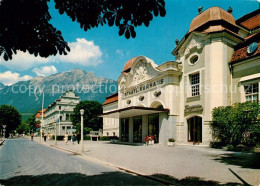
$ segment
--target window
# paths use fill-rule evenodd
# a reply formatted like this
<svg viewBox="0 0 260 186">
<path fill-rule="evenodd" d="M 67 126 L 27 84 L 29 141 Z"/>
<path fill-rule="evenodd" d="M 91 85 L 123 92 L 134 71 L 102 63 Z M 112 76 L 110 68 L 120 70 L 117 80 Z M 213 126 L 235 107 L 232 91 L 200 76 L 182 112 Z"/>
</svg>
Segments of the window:
<svg viewBox="0 0 260 186">
<path fill-rule="evenodd" d="M 113 132 L 113 136 L 115 136 L 115 132 Z"/>
<path fill-rule="evenodd" d="M 191 96 L 196 96 L 200 95 L 200 75 L 198 72 L 197 74 L 191 75 L 190 76 L 191 92 Z"/>
<path fill-rule="evenodd" d="M 193 65 L 197 63 L 198 59 L 198 55 L 195 55 L 191 57 L 190 60 L 190 64 Z"/>
<path fill-rule="evenodd" d="M 62 120 L 62 116 L 60 116 L 60 122 Z"/>
<path fill-rule="evenodd" d="M 67 129 L 71 129 L 71 126 L 67 126 Z"/>
<path fill-rule="evenodd" d="M 244 86 L 245 92 L 246 101 L 258 101 L 258 97 L 259 89 L 258 83 L 255 84 L 247 85 Z"/>
<path fill-rule="evenodd" d="M 107 132 L 107 136 L 109 136 L 109 132 Z"/>
</svg>

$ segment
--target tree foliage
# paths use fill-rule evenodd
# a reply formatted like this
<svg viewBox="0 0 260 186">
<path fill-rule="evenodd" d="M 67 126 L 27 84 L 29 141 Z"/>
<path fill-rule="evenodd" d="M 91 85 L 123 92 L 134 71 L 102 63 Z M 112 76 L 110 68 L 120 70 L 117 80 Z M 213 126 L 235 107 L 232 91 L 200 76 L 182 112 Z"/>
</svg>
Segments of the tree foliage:
<svg viewBox="0 0 260 186">
<path fill-rule="evenodd" d="M 51 18 L 48 8 L 48 2 L 51 0 L 2 0 L 0 3 L 0 55 L 2 55 L 6 61 L 12 59 L 12 55 L 18 51 L 16 50 L 27 51 L 36 56 L 47 57 L 50 55 L 56 55 L 57 53 L 66 55 L 70 50 L 67 43 L 63 38 L 61 32 L 55 28 L 50 22 Z M 85 31 L 106 24 L 118 27 L 120 36 L 124 35 L 127 39 L 136 37 L 135 27 L 141 26 L 142 25 L 149 26 L 151 20 L 159 15 L 164 17 L 166 13 L 164 0 L 104 0 L 100 1 L 96 0 L 54 0 L 56 10 L 57 8 L 60 14 L 66 14 L 70 17 L 72 21 L 77 21 Z"/>
<path fill-rule="evenodd" d="M 94 130 L 98 130 L 102 128 L 103 124 L 102 118 L 98 117 L 99 114 L 102 114 L 103 110 L 102 106 L 99 102 L 95 101 L 80 101 L 80 103 L 76 105 L 75 109 L 74 107 L 74 112 L 72 116 L 72 123 L 79 132 L 81 120 L 80 110 L 83 109 L 84 109 L 83 123 L 84 127 L 84 131 L 89 131 L 90 129 Z"/>
<path fill-rule="evenodd" d="M 36 126 L 36 122 L 35 115 L 33 115 L 27 119 L 26 122 L 28 124 L 30 131 L 34 131 L 35 132 L 37 128 Z"/>
<path fill-rule="evenodd" d="M 14 106 L 10 105 L 1 105 L 0 108 L 0 125 L 2 129 L 4 124 L 5 126 L 6 124 L 6 136 L 9 136 L 9 133 L 17 128 L 18 124 L 19 126 L 21 122 L 21 116 L 20 114 Z"/>
<path fill-rule="evenodd" d="M 16 127 L 16 132 L 19 134 L 27 133 L 30 129 L 30 127 L 26 122 L 22 121 L 20 125 L 18 125 L 17 129 Z"/>
<path fill-rule="evenodd" d="M 213 129 L 217 129 L 219 133 L 218 138 L 225 144 L 240 145 L 238 144 L 249 143 L 254 144 L 259 142 L 260 132 L 259 117 L 258 119 L 259 111 L 259 107 L 258 103 L 254 102 L 246 102 L 244 103 L 237 103 L 231 106 L 225 106 L 227 107 L 222 106 L 220 107 L 214 108 L 212 113 L 213 115 L 213 121 L 212 125 Z M 251 133 L 250 137 L 247 141 L 243 138 L 242 133 L 248 131 Z"/>
</svg>

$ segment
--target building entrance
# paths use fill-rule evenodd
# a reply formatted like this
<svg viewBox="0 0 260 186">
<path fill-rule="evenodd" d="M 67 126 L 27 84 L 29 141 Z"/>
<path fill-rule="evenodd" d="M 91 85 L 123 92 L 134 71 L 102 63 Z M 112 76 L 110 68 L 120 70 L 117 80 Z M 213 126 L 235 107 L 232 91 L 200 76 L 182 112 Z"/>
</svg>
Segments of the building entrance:
<svg viewBox="0 0 260 186">
<path fill-rule="evenodd" d="M 188 140 L 189 142 L 200 143 L 202 142 L 202 118 L 198 116 L 195 116 L 187 120 L 188 126 Z"/>
<path fill-rule="evenodd" d="M 138 117 L 134 117 L 133 120 L 133 142 L 140 143 L 142 143 L 142 116 L 136 116 Z"/>
<path fill-rule="evenodd" d="M 150 135 L 154 136 L 154 141 L 155 143 L 159 143 L 159 114 L 151 114 L 149 115 L 148 116 L 148 135 Z"/>
<path fill-rule="evenodd" d="M 121 141 L 124 142 L 128 142 L 129 140 L 129 118 L 122 118 L 121 121 Z"/>
</svg>

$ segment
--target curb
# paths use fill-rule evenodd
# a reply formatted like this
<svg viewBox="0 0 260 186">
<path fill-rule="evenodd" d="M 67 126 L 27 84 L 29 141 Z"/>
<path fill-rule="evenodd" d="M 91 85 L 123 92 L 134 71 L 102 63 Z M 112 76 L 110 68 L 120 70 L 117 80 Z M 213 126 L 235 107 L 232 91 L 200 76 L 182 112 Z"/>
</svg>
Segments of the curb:
<svg viewBox="0 0 260 186">
<path fill-rule="evenodd" d="M 122 171 L 132 174 L 148 179 L 158 182 L 164 185 L 173 185 L 173 183 L 166 180 L 161 179 L 153 176 L 146 175 L 142 173 L 137 172 L 133 170 L 130 170 L 120 166 L 106 162 L 102 160 L 98 159 L 97 158 L 88 156 L 83 153 L 78 152 L 62 147 L 56 145 L 48 144 L 41 143 L 40 141 L 34 141 L 36 142 L 50 147 L 60 149 L 69 152 L 74 153 L 74 154 L 83 156 L 89 159 L 95 159 L 93 160 L 98 161 L 106 164 L 117 168 Z"/>
</svg>

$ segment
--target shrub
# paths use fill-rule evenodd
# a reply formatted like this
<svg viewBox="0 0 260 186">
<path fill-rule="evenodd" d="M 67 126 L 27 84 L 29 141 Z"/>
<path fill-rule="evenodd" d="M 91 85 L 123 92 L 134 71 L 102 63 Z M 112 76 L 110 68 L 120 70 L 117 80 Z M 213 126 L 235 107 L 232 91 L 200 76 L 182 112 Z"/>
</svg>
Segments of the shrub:
<svg viewBox="0 0 260 186">
<path fill-rule="evenodd" d="M 218 133 L 217 137 L 224 145 L 231 144 L 235 146 L 242 144 L 250 146 L 259 142 L 260 138 L 260 123 L 257 117 L 259 113 L 259 105 L 254 102 L 246 102 L 244 103 L 237 103 L 231 106 L 221 107 L 214 108 L 212 112 L 213 120 L 211 126 L 213 130 L 217 129 Z M 250 138 L 246 140 L 243 138 L 242 133 L 247 131 L 251 132 L 250 133 Z"/>
<path fill-rule="evenodd" d="M 90 136 L 88 135 L 84 135 L 84 140 L 90 140 Z"/>
<path fill-rule="evenodd" d="M 213 148 L 221 148 L 225 145 L 221 142 L 210 142 L 210 147 Z"/>
<path fill-rule="evenodd" d="M 101 136 L 100 139 L 100 141 L 110 141 L 110 137 L 108 136 Z"/>
<path fill-rule="evenodd" d="M 173 138 L 170 138 L 169 137 L 168 142 L 174 142 L 177 141 Z"/>
</svg>

